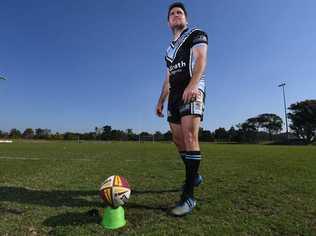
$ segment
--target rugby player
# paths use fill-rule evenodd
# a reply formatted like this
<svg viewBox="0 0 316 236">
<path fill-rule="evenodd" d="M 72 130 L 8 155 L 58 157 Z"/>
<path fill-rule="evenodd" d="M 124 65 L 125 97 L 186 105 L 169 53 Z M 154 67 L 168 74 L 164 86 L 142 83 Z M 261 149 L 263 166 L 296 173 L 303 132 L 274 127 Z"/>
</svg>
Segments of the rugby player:
<svg viewBox="0 0 316 236">
<path fill-rule="evenodd" d="M 159 117 L 163 117 L 163 105 L 168 96 L 168 120 L 172 134 L 172 138 L 183 161 L 185 166 L 185 181 L 182 190 L 182 194 L 179 203 L 170 212 L 175 216 L 182 216 L 190 213 L 196 205 L 196 201 L 194 197 L 194 187 L 198 186 L 204 179 L 197 173 L 200 165 L 201 155 L 198 137 L 199 128 L 203 118 L 205 95 L 205 78 L 204 71 L 206 66 L 208 38 L 207 34 L 201 30 L 196 28 L 188 28 L 187 12 L 184 5 L 178 1 L 169 6 L 168 13 L 168 23 L 173 35 L 173 40 L 170 44 L 166 52 L 165 60 L 167 65 L 167 70 L 161 93 L 156 108 L 156 113 Z"/>
</svg>

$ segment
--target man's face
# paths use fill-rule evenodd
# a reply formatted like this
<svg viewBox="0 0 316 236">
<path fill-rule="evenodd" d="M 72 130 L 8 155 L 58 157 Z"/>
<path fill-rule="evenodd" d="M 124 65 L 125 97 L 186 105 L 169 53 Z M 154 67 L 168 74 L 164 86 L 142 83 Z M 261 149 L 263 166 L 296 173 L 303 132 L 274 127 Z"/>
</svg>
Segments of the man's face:
<svg viewBox="0 0 316 236">
<path fill-rule="evenodd" d="M 187 20 L 184 12 L 181 8 L 177 7 L 173 7 L 175 8 L 172 8 L 169 14 L 169 18 L 168 23 L 170 28 L 173 29 L 180 29 L 185 28 L 187 24 Z"/>
</svg>

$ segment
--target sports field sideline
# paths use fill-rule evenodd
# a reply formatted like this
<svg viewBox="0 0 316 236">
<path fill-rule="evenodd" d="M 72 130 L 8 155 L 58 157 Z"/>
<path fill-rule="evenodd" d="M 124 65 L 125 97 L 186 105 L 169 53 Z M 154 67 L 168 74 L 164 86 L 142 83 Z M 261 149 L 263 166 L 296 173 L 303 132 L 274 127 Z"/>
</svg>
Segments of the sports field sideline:
<svg viewBox="0 0 316 236">
<path fill-rule="evenodd" d="M 13 144 L 0 144 L 0 235 L 115 235 L 119 234 L 138 235 L 173 235 L 177 234 L 206 235 L 316 235 L 316 146 L 287 146 L 220 144 L 202 144 L 203 160 L 201 166 L 201 173 L 206 181 L 196 191 L 198 206 L 191 215 L 181 218 L 175 218 L 168 215 L 168 210 L 178 199 L 184 175 L 181 161 L 173 145 L 168 143 L 140 143 L 124 142 L 102 143 L 46 142 L 42 143 L 14 142 Z M 125 206 L 127 225 L 122 229 L 115 231 L 104 230 L 99 223 L 98 212 L 102 212 L 102 204 L 98 195 L 98 187 L 105 178 L 113 174 L 125 176 L 133 189 L 129 203 Z"/>
</svg>

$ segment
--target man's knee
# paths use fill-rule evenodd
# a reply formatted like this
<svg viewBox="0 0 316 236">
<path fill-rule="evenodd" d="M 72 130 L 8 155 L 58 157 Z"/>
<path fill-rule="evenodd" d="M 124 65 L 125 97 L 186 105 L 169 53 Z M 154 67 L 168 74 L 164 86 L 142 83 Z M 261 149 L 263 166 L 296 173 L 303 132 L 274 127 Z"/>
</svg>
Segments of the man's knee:
<svg viewBox="0 0 316 236">
<path fill-rule="evenodd" d="M 184 140 L 187 147 L 188 146 L 194 146 L 198 144 L 198 134 L 197 134 L 194 132 L 186 132 Z"/>
<path fill-rule="evenodd" d="M 200 124 L 200 117 L 190 116 L 183 116 L 181 122 L 182 120 L 182 130 L 184 138 L 184 141 L 187 148 L 194 148 L 198 146 L 198 136 Z"/>
</svg>

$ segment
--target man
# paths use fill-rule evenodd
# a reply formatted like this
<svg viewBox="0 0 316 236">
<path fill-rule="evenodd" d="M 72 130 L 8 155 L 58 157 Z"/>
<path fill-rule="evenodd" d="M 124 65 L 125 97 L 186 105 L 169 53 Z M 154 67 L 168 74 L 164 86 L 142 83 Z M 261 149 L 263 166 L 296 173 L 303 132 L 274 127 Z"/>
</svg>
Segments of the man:
<svg viewBox="0 0 316 236">
<path fill-rule="evenodd" d="M 173 40 L 167 50 L 165 58 L 167 65 L 167 69 L 166 76 L 156 109 L 156 113 L 159 117 L 163 117 L 163 103 L 168 96 L 168 121 L 171 129 L 173 140 L 185 165 L 185 169 L 186 175 L 180 202 L 171 210 L 171 214 L 178 216 L 189 214 L 196 205 L 196 201 L 194 198 L 194 187 L 198 186 L 203 180 L 198 173 L 201 157 L 198 135 L 200 124 L 203 118 L 204 106 L 205 88 L 204 71 L 206 66 L 208 38 L 206 33 L 198 29 L 188 29 L 187 12 L 182 3 L 177 2 L 169 5 L 168 16 L 168 24 L 173 34 Z"/>
</svg>

